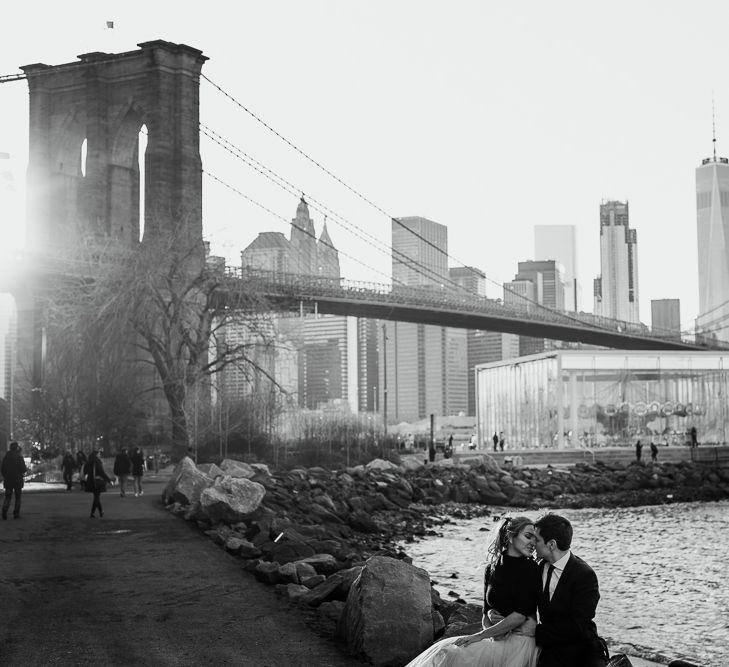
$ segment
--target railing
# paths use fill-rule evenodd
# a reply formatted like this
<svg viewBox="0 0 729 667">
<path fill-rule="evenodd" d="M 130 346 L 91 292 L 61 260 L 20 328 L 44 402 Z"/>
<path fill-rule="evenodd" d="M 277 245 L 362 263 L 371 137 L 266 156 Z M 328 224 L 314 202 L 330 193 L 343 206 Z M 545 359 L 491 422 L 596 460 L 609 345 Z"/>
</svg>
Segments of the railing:
<svg viewBox="0 0 729 667">
<path fill-rule="evenodd" d="M 534 304 L 509 304 L 445 286 L 419 287 L 386 284 L 262 270 L 236 267 L 225 267 L 225 277 L 231 282 L 229 289 L 236 289 L 241 282 L 259 291 L 299 300 L 314 300 L 329 298 L 392 304 L 396 305 L 426 307 L 432 310 L 460 312 L 526 319 L 565 326 L 574 329 L 597 330 L 669 342 L 679 342 L 707 349 L 729 349 L 729 345 L 713 340 L 702 340 L 700 336 L 684 336 L 651 330 L 644 324 L 621 321 L 585 313 L 562 313 Z"/>
</svg>

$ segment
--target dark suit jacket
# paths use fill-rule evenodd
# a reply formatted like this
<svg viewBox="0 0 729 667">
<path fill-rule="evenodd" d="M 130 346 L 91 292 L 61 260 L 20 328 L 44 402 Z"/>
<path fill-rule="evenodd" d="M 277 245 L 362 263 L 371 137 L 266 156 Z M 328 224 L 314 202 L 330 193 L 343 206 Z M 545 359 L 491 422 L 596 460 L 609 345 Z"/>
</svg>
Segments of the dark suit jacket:
<svg viewBox="0 0 729 667">
<path fill-rule="evenodd" d="M 600 658 L 603 654 L 594 619 L 597 605 L 600 597 L 597 576 L 589 565 L 575 555 L 571 554 L 550 601 L 541 594 L 538 605 L 539 615 L 539 622 L 536 629 L 536 642 L 542 649 L 537 667 L 584 667 L 605 664 Z M 543 567 L 547 567 L 548 563 L 543 563 Z"/>
</svg>

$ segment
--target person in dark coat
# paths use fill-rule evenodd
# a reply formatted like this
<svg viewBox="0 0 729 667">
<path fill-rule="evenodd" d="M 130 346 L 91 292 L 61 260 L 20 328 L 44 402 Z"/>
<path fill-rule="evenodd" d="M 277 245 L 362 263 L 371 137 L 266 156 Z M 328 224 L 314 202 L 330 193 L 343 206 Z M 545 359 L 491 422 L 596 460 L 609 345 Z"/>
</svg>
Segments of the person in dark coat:
<svg viewBox="0 0 729 667">
<path fill-rule="evenodd" d="M 635 450 L 636 462 L 640 463 L 641 459 L 642 450 L 643 446 L 640 440 L 637 440 L 635 447 Z"/>
<path fill-rule="evenodd" d="M 588 564 L 571 552 L 572 526 L 566 518 L 556 514 L 546 514 L 534 523 L 537 534 L 536 553 L 541 558 L 540 573 L 542 588 L 538 601 L 539 619 L 535 633 L 536 643 L 542 650 L 536 667 L 605 667 L 607 660 L 607 646 L 603 639 L 599 637 L 594 619 L 600 595 L 597 576 Z"/>
<path fill-rule="evenodd" d="M 84 491 L 93 493 L 93 497 L 90 518 L 95 518 L 95 512 L 98 508 L 100 518 L 103 517 L 103 510 L 100 500 L 100 494 L 106 490 L 106 483 L 111 483 L 112 481 L 105 472 L 98 450 L 93 450 L 89 458 L 84 467 Z"/>
<path fill-rule="evenodd" d="M 132 470 L 132 463 L 127 450 L 124 446 L 116 456 L 114 463 L 113 472 L 117 479 L 120 490 L 120 497 L 125 497 L 125 491 L 128 478 Z"/>
<path fill-rule="evenodd" d="M 2 509 L 2 520 L 7 519 L 7 513 L 14 493 L 15 498 L 13 514 L 15 519 L 20 518 L 21 498 L 21 494 L 24 483 L 24 476 L 27 471 L 27 467 L 21 453 L 19 444 L 15 441 L 10 443 L 9 451 L 4 456 L 0 469 L 3 479 L 5 494 Z"/>
<path fill-rule="evenodd" d="M 657 462 L 658 452 L 658 448 L 655 443 L 651 442 L 650 446 L 652 463 L 653 462 Z"/>
<path fill-rule="evenodd" d="M 66 451 L 61 464 L 63 479 L 67 486 L 68 491 L 72 491 L 73 477 L 74 472 L 77 466 L 76 461 L 73 456 L 69 451 Z"/>
<path fill-rule="evenodd" d="M 142 450 L 137 445 L 131 455 L 132 472 L 134 483 L 134 492 L 135 497 L 143 495 L 142 484 L 142 478 L 144 470 L 145 460 Z"/>
</svg>

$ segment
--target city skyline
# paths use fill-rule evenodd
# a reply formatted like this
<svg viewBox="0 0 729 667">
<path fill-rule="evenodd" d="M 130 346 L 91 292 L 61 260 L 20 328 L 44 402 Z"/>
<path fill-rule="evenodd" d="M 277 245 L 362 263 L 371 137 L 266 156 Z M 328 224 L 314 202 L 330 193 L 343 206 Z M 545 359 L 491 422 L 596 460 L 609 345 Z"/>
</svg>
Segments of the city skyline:
<svg viewBox="0 0 729 667">
<path fill-rule="evenodd" d="M 720 31 L 729 16 L 729 7 L 720 2 L 640 4 L 619 1 L 604 9 L 567 1 L 554 8 L 533 1 L 511 6 L 465 1 L 447 9 L 435 2 L 369 3 L 361 7 L 332 2 L 245 4 L 242 21 L 227 21 L 227 5 L 212 0 L 204 11 L 162 1 L 151 7 L 132 0 L 117 8 L 89 2 L 47 8 L 39 18 L 30 7 L 13 5 L 6 16 L 9 36 L 0 59 L 0 74 L 14 73 L 25 63 L 70 63 L 82 52 L 133 50 L 138 42 L 156 38 L 189 44 L 209 57 L 202 72 L 270 125 L 389 214 L 365 204 L 292 152 L 205 81 L 201 85 L 201 119 L 246 151 L 286 176 L 298 191 L 336 211 L 378 240 L 389 238 L 389 216 L 422 216 L 449 226 L 450 266 L 474 266 L 486 273 L 488 295 L 497 298 L 518 262 L 530 259 L 529 241 L 535 224 L 575 224 L 577 231 L 578 282 L 583 286 L 581 309 L 591 311 L 590 287 L 599 256 L 599 240 L 595 232 L 600 200 L 629 200 L 632 223 L 641 240 L 640 311 L 647 324 L 653 299 L 680 298 L 684 329 L 691 327 L 699 309 L 694 168 L 711 153 L 711 102 L 714 89 L 719 153 L 729 133 L 729 92 L 720 88 L 729 47 Z M 282 217 L 276 219 L 210 179 L 205 180 L 204 230 L 214 252 L 237 264 L 239 254 L 264 228 L 287 232 L 291 198 L 203 138 L 203 167 Z M 0 84 L 5 124 L 0 130 L 0 150 L 11 154 L 20 191 L 27 157 L 27 83 Z M 390 257 L 352 238 L 332 216 L 327 223 L 332 242 L 341 252 L 342 276 L 381 282 L 390 270 Z M 16 214 L 2 221 L 3 246 L 14 244 L 23 231 Z M 621 34 L 621 49 L 614 49 L 614 34 Z M 324 214 L 311 210 L 319 225 Z M 103 29 L 113 19 L 114 30 Z"/>
</svg>

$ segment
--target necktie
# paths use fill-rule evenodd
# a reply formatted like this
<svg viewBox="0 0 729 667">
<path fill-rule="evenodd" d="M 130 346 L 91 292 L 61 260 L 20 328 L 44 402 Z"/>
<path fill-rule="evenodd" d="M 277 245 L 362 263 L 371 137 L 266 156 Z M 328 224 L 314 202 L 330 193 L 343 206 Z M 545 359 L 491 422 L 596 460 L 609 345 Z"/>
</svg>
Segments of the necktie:
<svg viewBox="0 0 729 667">
<path fill-rule="evenodd" d="M 550 564 L 548 568 L 547 576 L 543 592 L 544 599 L 548 602 L 550 601 L 550 585 L 552 574 L 555 568 L 553 564 Z"/>
</svg>

